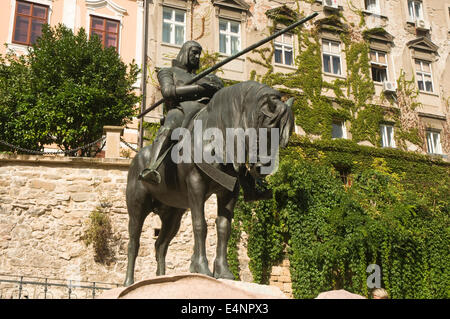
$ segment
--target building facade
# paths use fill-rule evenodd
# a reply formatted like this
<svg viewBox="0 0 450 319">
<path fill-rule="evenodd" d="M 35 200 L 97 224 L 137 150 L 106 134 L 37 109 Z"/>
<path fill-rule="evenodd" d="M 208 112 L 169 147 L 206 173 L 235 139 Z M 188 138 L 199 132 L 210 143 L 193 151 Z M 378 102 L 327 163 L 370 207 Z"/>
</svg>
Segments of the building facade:
<svg viewBox="0 0 450 319">
<path fill-rule="evenodd" d="M 134 62 L 140 67 L 143 59 L 143 36 L 144 4 L 142 0 L 23 0 L 5 0 L 0 2 L 0 41 L 4 44 L 0 48 L 0 54 L 6 54 L 10 49 L 19 54 L 26 54 L 29 46 L 33 44 L 41 33 L 42 25 L 47 24 L 55 26 L 61 23 L 76 32 L 81 28 L 85 29 L 86 33 L 90 35 L 95 34 L 99 35 L 105 47 L 114 46 L 125 64 Z M 137 148 L 138 132 L 138 121 L 135 120 L 124 128 L 123 139 L 133 146 Z M 142 82 L 140 77 L 135 84 L 136 91 L 140 94 Z M 56 145 L 50 145 L 45 149 L 49 151 L 56 148 Z M 128 150 L 127 146 L 123 144 L 123 150 Z"/>
<path fill-rule="evenodd" d="M 346 116 L 338 116 L 325 123 L 320 121 L 311 124 L 328 126 L 320 131 L 308 129 L 302 120 L 297 119 L 296 133 L 314 138 L 324 137 L 353 139 L 362 145 L 397 148 L 431 154 L 437 154 L 445 159 L 450 151 L 449 135 L 450 59 L 449 55 L 450 23 L 450 0 L 402 0 L 397 1 L 375 0 L 316 0 L 280 1 L 264 0 L 259 1 L 229 0 L 155 0 L 148 3 L 148 74 L 146 106 L 160 98 L 156 76 L 157 70 L 169 66 L 184 41 L 195 40 L 199 42 L 208 56 L 218 53 L 217 61 L 243 49 L 260 40 L 293 21 L 314 12 L 321 13 L 315 19 L 304 26 L 301 33 L 308 33 L 309 41 L 297 34 L 285 34 L 262 48 L 239 58 L 225 65 L 217 75 L 228 81 L 263 80 L 287 93 L 308 94 L 304 87 L 284 84 L 273 80 L 273 75 L 294 74 L 302 70 L 302 54 L 311 47 L 305 46 L 305 40 L 320 45 L 321 81 L 328 84 L 321 87 L 321 95 L 328 98 L 338 115 L 344 101 L 359 105 L 356 111 L 353 107 Z M 364 105 L 376 105 L 382 114 L 371 137 L 359 134 L 356 128 L 366 125 L 361 118 L 358 123 L 352 120 L 363 114 Z M 352 78 L 363 78 L 371 88 L 371 93 L 364 97 L 356 97 L 358 88 L 353 89 Z M 360 75 L 355 74 L 355 60 L 349 61 L 357 43 L 366 43 L 366 49 L 356 60 L 365 65 L 359 68 Z M 146 121 L 156 121 L 162 116 L 162 106 L 147 115 Z M 336 87 L 340 82 L 341 86 L 337 93 Z"/>
</svg>

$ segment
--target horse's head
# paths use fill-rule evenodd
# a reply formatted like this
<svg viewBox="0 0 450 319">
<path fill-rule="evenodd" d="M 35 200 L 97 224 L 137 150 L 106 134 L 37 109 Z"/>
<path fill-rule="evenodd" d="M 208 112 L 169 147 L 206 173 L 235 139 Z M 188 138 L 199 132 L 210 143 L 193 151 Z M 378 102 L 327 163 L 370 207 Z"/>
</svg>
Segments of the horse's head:
<svg viewBox="0 0 450 319">
<path fill-rule="evenodd" d="M 281 99 L 281 94 L 276 90 L 262 84 L 257 93 L 257 105 L 256 109 L 257 115 L 257 123 L 256 125 L 259 131 L 258 159 L 257 163 L 251 164 L 251 172 L 256 177 L 261 177 L 272 173 L 275 167 L 278 156 L 278 149 L 287 145 L 289 138 L 293 131 L 295 123 L 292 108 L 294 98 L 290 98 L 285 104 Z M 268 133 L 264 136 L 264 132 Z"/>
</svg>

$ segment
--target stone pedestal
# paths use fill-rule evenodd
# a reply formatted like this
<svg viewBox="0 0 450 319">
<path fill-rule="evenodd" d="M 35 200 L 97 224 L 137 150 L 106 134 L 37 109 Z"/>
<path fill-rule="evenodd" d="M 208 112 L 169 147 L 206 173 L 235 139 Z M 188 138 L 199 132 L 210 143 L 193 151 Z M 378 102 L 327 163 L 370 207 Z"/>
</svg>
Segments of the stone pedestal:
<svg viewBox="0 0 450 319">
<path fill-rule="evenodd" d="M 120 156 L 120 138 L 123 132 L 123 128 L 119 126 L 104 126 L 103 130 L 106 133 L 105 158 L 119 158 Z"/>
<path fill-rule="evenodd" d="M 108 290 L 96 298 L 100 299 L 288 299 L 278 287 L 228 280 L 219 280 L 203 275 L 191 273 L 168 276 L 164 276 L 156 277 L 138 282 L 130 286 Z"/>
</svg>

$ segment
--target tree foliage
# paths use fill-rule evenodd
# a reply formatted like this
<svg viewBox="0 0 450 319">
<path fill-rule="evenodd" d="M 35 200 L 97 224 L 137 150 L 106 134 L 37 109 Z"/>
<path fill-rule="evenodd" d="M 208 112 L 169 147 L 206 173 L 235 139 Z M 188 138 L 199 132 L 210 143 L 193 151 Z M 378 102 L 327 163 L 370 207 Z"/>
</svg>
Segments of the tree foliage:
<svg viewBox="0 0 450 319">
<path fill-rule="evenodd" d="M 133 91 L 133 84 L 137 81 L 138 67 L 133 63 L 128 66 L 122 62 L 116 50 L 112 47 L 104 49 L 97 35 L 89 38 L 82 27 L 76 35 L 69 29 L 62 25 L 52 28 L 45 24 L 42 31 L 42 36 L 29 50 L 27 55 L 19 57 L 11 53 L 0 59 L 0 138 L 12 144 L 34 150 L 42 150 L 44 144 L 56 143 L 62 150 L 70 150 L 91 143 L 102 136 L 104 125 L 124 125 L 134 115 L 134 106 L 140 100 Z M 91 151 L 87 149 L 80 155 L 89 156 Z"/>
</svg>

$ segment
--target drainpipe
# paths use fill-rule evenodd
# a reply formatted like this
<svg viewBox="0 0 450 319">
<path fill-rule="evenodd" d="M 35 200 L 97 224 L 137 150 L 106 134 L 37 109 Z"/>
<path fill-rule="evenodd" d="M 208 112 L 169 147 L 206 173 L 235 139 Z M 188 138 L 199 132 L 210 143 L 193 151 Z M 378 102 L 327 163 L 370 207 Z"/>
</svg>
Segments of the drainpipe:
<svg viewBox="0 0 450 319">
<path fill-rule="evenodd" d="M 190 12 L 191 16 L 191 28 L 190 32 L 191 30 L 190 40 L 193 40 L 193 31 L 194 15 L 194 1 L 196 0 L 192 0 L 191 3 L 191 14 Z"/>
<path fill-rule="evenodd" d="M 142 92 L 141 111 L 142 113 L 145 109 L 146 105 L 147 89 L 146 81 L 147 77 L 147 63 L 148 41 L 148 0 L 144 0 L 144 21 L 143 26 L 144 24 L 143 41 L 143 49 L 142 78 L 141 82 L 142 88 Z M 139 124 L 139 140 L 138 147 L 141 148 L 143 147 L 144 135 L 144 126 L 143 128 L 144 121 L 144 117 L 141 117 Z"/>
</svg>

